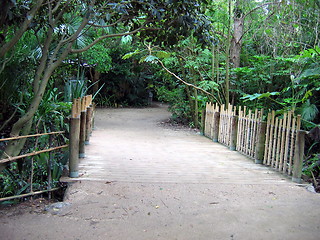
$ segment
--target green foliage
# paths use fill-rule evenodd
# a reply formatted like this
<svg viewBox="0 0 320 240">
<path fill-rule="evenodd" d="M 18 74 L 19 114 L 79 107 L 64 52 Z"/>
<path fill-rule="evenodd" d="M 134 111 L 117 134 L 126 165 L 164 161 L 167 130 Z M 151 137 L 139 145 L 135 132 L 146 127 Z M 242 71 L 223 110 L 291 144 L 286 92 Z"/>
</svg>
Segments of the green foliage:
<svg viewBox="0 0 320 240">
<path fill-rule="evenodd" d="M 88 65 L 94 66 L 94 68 L 98 71 L 102 73 L 107 72 L 111 69 L 112 65 L 112 59 L 110 55 L 110 49 L 106 46 L 106 42 L 102 42 L 97 44 L 96 44 L 83 54 L 86 61 Z"/>
<path fill-rule="evenodd" d="M 169 109 L 172 113 L 172 119 L 176 122 L 180 123 L 189 124 L 192 120 L 192 119 L 189 113 L 190 113 L 190 107 L 188 103 L 185 99 L 185 96 L 183 87 L 173 88 L 175 89 L 170 90 L 168 89 L 164 86 L 163 86 L 156 89 L 157 96 L 160 101 L 169 102 L 170 104 Z"/>
<path fill-rule="evenodd" d="M 307 177 L 312 178 L 314 176 L 318 176 L 318 175 L 320 172 L 320 154 L 313 154 L 310 158 L 305 161 L 304 164 L 302 171 L 304 175 L 309 176 Z"/>
</svg>

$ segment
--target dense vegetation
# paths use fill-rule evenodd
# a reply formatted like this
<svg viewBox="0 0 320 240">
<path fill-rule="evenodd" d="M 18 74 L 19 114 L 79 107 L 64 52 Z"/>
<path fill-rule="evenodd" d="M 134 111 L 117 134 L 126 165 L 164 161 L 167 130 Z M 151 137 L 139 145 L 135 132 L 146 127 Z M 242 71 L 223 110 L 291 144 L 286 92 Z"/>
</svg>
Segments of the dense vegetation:
<svg viewBox="0 0 320 240">
<path fill-rule="evenodd" d="M 95 102 L 100 106 L 114 107 L 121 106 L 143 106 L 147 104 L 148 92 L 152 92 L 156 100 L 169 102 L 174 120 L 199 128 L 200 113 L 207 101 L 247 106 L 252 109 L 261 108 L 277 110 L 278 115 L 287 110 L 293 110 L 303 118 L 303 128 L 312 132 L 307 141 L 305 174 L 317 177 L 320 171 L 319 140 L 320 46 L 320 0 L 314 0 L 258 0 L 223 0 L 179 1 L 167 0 L 139 1 L 28 0 L 5 0 L 0 3 L 0 104 L 0 137 L 14 136 L 69 129 L 66 120 L 70 112 L 70 90 L 75 97 L 91 92 L 95 97 Z M 32 160 L 26 159 L 18 164 L 1 165 L 0 184 L 1 188 L 0 197 L 28 190 L 28 170 Z M 22 152 L 31 151 L 48 140 L 39 138 L 40 143 L 17 141 L 1 146 L 1 155 L 14 156 Z M 35 188 L 41 189 L 47 156 L 40 156 L 32 162 L 39 171 Z M 59 179 L 67 156 L 60 152 L 52 164 L 56 174 L 55 179 Z M 67 141 L 67 137 L 58 138 L 61 143 Z"/>
</svg>

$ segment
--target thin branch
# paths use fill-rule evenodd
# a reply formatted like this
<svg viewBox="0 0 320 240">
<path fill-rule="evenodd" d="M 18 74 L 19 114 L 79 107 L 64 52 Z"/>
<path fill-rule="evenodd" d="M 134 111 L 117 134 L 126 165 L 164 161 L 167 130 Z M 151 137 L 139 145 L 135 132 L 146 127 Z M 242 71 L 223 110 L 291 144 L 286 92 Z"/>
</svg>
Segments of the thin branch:
<svg viewBox="0 0 320 240">
<path fill-rule="evenodd" d="M 129 35 L 135 34 L 136 33 L 143 29 L 143 30 L 147 30 L 149 28 L 144 28 L 144 25 L 130 32 L 114 34 L 106 35 L 100 37 L 96 39 L 91 43 L 85 47 L 81 49 L 71 49 L 71 53 L 80 53 L 86 51 L 96 44 L 104 39 L 108 38 L 124 36 Z"/>
<path fill-rule="evenodd" d="M 269 3 L 265 3 L 258 6 L 252 9 L 247 13 L 243 16 L 244 19 L 253 12 L 260 8 L 264 7 L 265 6 L 274 4 L 278 5 L 280 3 L 278 2 L 267 2 Z"/>
<path fill-rule="evenodd" d="M 106 25 L 100 25 L 92 23 L 88 23 L 88 25 L 99 28 L 106 28 L 111 27 L 117 24 L 123 20 L 123 15 L 122 17 L 113 23 Z"/>
<path fill-rule="evenodd" d="M 27 14 L 27 16 L 22 24 L 10 41 L 3 45 L 0 49 L 0 57 L 4 57 L 4 56 L 20 39 L 24 33 L 28 28 L 30 24 L 35 16 L 36 13 L 42 5 L 42 4 L 44 0 L 38 0 L 37 3 L 35 3 L 33 7 Z"/>
<path fill-rule="evenodd" d="M 0 71 L 1 74 L 4 69 L 7 63 L 13 58 L 14 54 L 12 54 L 8 59 L 4 60 L 4 62 L 2 64 Z M 2 86 L 0 88 L 1 89 L 7 80 L 6 80 Z"/>
<path fill-rule="evenodd" d="M 18 109 L 18 107 L 16 107 L 14 111 L 10 117 L 4 122 L 0 128 L 0 132 L 5 128 L 8 123 L 12 120 L 16 113 Z"/>
<path fill-rule="evenodd" d="M 162 61 L 158 59 L 158 61 L 164 70 L 168 72 L 169 74 L 173 76 L 180 81 L 186 85 L 193 88 L 198 90 L 212 97 L 213 98 L 220 104 L 220 101 L 212 94 L 203 89 L 192 84 L 185 81 L 178 76 L 174 73 L 169 70 L 169 69 L 165 67 Z"/>
</svg>

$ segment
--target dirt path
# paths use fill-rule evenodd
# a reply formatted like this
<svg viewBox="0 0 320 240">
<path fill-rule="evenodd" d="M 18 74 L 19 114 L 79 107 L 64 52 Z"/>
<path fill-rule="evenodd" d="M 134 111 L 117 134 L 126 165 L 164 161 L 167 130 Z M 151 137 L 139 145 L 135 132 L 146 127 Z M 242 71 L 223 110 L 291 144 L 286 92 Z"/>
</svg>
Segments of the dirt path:
<svg viewBox="0 0 320 240">
<path fill-rule="evenodd" d="M 177 128 L 173 129 L 160 124 L 170 116 L 164 107 L 141 109 L 105 109 L 97 111 L 96 120 L 96 127 L 86 152 L 87 157 L 81 161 L 81 178 L 69 188 L 64 205 L 51 207 L 48 211 L 42 211 L 41 205 L 30 208 L 0 212 L 0 239 L 117 239 L 147 240 L 160 239 L 166 240 L 177 239 L 181 240 L 208 239 L 267 239 L 320 239 L 320 195 L 309 192 L 302 186 L 297 185 L 265 167 L 258 165 L 236 152 L 229 151 L 226 147 L 214 143 L 196 132 Z"/>
</svg>

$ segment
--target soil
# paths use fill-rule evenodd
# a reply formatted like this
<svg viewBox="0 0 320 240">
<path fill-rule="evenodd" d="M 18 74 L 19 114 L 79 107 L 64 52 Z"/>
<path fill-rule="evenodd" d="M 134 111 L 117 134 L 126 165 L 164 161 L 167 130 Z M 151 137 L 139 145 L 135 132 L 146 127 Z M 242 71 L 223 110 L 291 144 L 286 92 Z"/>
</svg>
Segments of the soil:
<svg viewBox="0 0 320 240">
<path fill-rule="evenodd" d="M 39 199 L 13 207 L 0 209 L 0 239 L 68 239 L 149 240 L 153 239 L 166 240 L 172 239 L 187 240 L 227 239 L 231 240 L 288 239 L 293 240 L 297 239 L 316 240 L 320 235 L 320 195 L 307 191 L 307 185 L 293 183 L 285 177 L 263 166 L 256 165 L 249 159 L 200 135 L 197 130 L 171 124 L 166 121 L 170 115 L 162 104 L 152 108 L 136 109 L 97 109 L 95 127 L 90 143 L 86 148 L 86 158 L 81 160 L 80 169 L 81 177 L 70 183 L 63 203 L 59 204 Z"/>
</svg>

